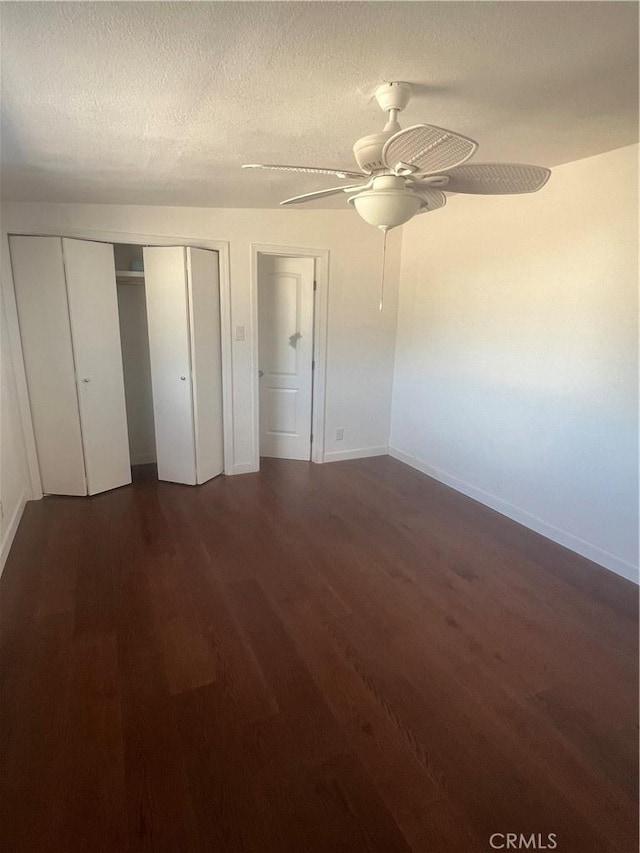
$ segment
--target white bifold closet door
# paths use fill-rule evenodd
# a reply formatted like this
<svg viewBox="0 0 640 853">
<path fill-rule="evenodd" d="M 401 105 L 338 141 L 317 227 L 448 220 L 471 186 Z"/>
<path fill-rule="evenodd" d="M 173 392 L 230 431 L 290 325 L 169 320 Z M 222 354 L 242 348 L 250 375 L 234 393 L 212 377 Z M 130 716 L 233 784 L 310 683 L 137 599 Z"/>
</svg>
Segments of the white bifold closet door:
<svg viewBox="0 0 640 853">
<path fill-rule="evenodd" d="M 217 252 L 189 247 L 144 247 L 144 262 L 158 475 L 159 479 L 186 484 L 203 483 L 221 473 L 223 469 L 222 384 L 218 257 Z"/>
<path fill-rule="evenodd" d="M 10 250 L 25 370 L 43 493 L 66 495 L 87 495 L 74 361 L 61 241 L 59 237 L 28 237 L 10 236 Z"/>
<path fill-rule="evenodd" d="M 50 494 L 75 495 L 95 494 L 131 482 L 113 250 L 112 245 L 78 240 L 31 236 L 10 238 L 10 249 L 22 345 L 34 432 L 43 491 Z"/>
<path fill-rule="evenodd" d="M 131 483 L 131 474 L 115 268 L 113 245 L 109 244 L 69 239 L 62 239 L 76 372 L 88 491 L 90 495 Z"/>
</svg>

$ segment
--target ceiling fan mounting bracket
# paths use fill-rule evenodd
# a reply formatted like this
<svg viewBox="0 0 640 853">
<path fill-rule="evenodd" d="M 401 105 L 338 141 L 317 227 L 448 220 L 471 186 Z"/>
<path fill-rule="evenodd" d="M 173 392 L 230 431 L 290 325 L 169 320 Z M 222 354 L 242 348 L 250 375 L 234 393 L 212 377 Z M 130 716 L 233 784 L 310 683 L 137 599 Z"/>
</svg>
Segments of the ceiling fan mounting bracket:
<svg viewBox="0 0 640 853">
<path fill-rule="evenodd" d="M 401 112 L 407 105 L 411 96 L 411 84 L 404 82 L 392 82 L 383 84 L 376 89 L 375 96 L 378 103 L 381 109 L 386 112 L 394 111 Z"/>
</svg>

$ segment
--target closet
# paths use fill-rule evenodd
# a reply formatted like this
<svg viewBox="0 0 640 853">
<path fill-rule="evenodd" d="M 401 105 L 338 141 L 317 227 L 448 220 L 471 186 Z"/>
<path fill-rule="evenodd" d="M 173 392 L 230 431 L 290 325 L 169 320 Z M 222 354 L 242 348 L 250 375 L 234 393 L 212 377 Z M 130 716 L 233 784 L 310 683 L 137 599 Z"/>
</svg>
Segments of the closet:
<svg viewBox="0 0 640 853">
<path fill-rule="evenodd" d="M 156 453 L 148 328 L 142 246 L 126 244 L 114 244 L 119 319 L 130 456 L 132 466 L 155 463 L 157 459 Z"/>
<path fill-rule="evenodd" d="M 139 261 L 116 273 L 113 244 L 56 237 L 10 236 L 10 251 L 29 398 L 43 491 L 50 494 L 93 495 L 131 482 L 131 463 L 157 460 L 159 479 L 188 484 L 202 483 L 223 471 L 222 406 L 218 261 L 216 252 L 186 247 L 144 247 L 144 269 Z M 118 245 L 119 264 L 125 248 Z M 119 284 L 126 280 L 127 293 Z"/>
</svg>

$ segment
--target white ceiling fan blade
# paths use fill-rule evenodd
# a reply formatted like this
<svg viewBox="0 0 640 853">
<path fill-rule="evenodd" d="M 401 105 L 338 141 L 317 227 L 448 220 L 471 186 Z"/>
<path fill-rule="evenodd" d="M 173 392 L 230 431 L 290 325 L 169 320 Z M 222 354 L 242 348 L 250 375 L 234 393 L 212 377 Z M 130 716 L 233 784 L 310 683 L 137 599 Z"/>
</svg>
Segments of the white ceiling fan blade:
<svg viewBox="0 0 640 853">
<path fill-rule="evenodd" d="M 243 164 L 242 169 L 252 169 L 271 170 L 292 172 L 331 175 L 338 178 L 361 178 L 368 177 L 365 173 L 341 169 L 335 169 L 316 167 L 268 164 Z"/>
<path fill-rule="evenodd" d="M 412 192 L 424 199 L 424 203 L 421 207 L 418 213 L 423 213 L 432 211 L 446 206 L 446 197 L 444 193 L 439 190 L 431 188 L 427 186 L 422 187 L 418 185 L 410 186 Z"/>
<path fill-rule="evenodd" d="M 390 170 L 395 170 L 398 165 L 414 167 L 416 172 L 431 174 L 442 172 L 466 162 L 477 150 L 478 145 L 475 141 L 449 130 L 429 125 L 417 125 L 397 132 L 387 141 L 382 152 L 382 160 Z"/>
<path fill-rule="evenodd" d="M 281 206 L 306 202 L 322 198 L 328 196 L 345 192 L 351 192 L 362 191 L 371 185 L 371 180 L 369 183 L 362 185 L 361 184 L 335 187 L 313 192 L 290 198 L 280 202 Z"/>
<path fill-rule="evenodd" d="M 544 167 L 512 163 L 496 163 L 494 164 L 482 164 L 462 165 L 446 173 L 449 179 L 446 185 L 447 192 L 474 194 L 515 194 L 536 192 L 545 185 L 551 173 L 549 169 Z"/>
</svg>

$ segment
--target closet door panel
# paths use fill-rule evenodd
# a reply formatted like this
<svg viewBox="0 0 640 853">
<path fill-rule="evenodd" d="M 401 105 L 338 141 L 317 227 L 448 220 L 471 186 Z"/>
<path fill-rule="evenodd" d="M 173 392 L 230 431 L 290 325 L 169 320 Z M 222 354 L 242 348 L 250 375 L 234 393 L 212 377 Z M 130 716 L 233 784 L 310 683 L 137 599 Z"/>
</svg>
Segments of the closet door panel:
<svg viewBox="0 0 640 853">
<path fill-rule="evenodd" d="M 197 482 L 202 483 L 222 473 L 223 467 L 222 375 L 219 277 L 218 252 L 194 248 L 187 248 L 187 264 L 189 288 L 192 369 L 196 454 Z"/>
<path fill-rule="evenodd" d="M 17 237 L 10 237 L 10 250 L 24 361 L 43 493 L 66 495 L 86 495 L 86 490 L 82 440 L 61 241 L 58 237 Z"/>
<path fill-rule="evenodd" d="M 95 494 L 130 483 L 131 477 L 119 322 L 113 245 L 66 238 L 62 240 L 76 369 L 87 482 L 89 494 Z"/>
<path fill-rule="evenodd" d="M 185 247 L 144 247 L 145 288 L 146 293 L 156 446 L 159 479 L 192 485 L 196 483 L 195 443 L 191 375 L 190 339 L 186 255 Z"/>
</svg>

